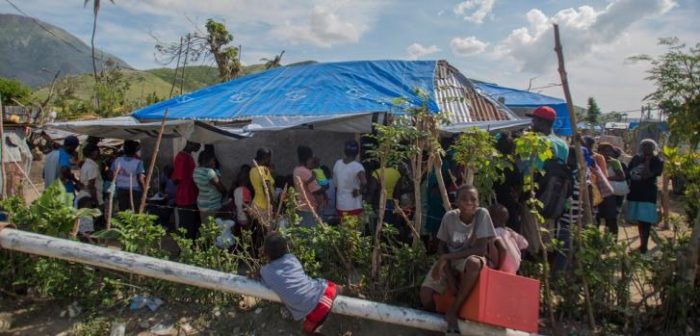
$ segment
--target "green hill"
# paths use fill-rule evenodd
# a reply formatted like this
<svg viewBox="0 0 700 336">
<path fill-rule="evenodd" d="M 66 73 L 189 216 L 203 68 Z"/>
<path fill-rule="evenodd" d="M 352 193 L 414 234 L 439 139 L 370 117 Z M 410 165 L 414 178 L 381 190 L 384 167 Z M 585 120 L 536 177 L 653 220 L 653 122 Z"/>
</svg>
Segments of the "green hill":
<svg viewBox="0 0 700 336">
<path fill-rule="evenodd" d="M 153 94 L 160 99 L 166 99 L 170 96 L 175 70 L 170 68 L 158 68 L 143 71 L 128 69 L 123 70 L 124 78 L 130 85 L 126 99 L 140 105 L 145 104 L 146 97 Z M 218 69 L 208 66 L 187 66 L 185 70 L 185 81 L 182 87 L 184 93 L 202 88 L 218 82 Z M 91 73 L 62 77 L 56 84 L 57 91 L 70 87 L 73 97 L 89 102 L 94 92 L 94 80 Z M 264 70 L 264 65 L 260 64 L 243 66 L 243 74 L 250 74 Z M 47 85 L 34 92 L 34 96 L 40 100 L 46 99 L 49 89 Z M 176 96 L 180 94 L 180 85 L 179 80 L 171 95 Z M 178 77 L 182 74 L 179 69 Z"/>
<path fill-rule="evenodd" d="M 200 65 L 201 66 L 189 66 L 185 68 L 185 81 L 183 87 L 183 91 L 187 92 L 211 85 L 219 82 L 218 71 L 216 67 Z M 144 71 L 154 75 L 169 83 L 172 83 L 175 76 L 175 71 L 171 68 L 158 68 L 146 70 Z M 264 64 L 255 64 L 242 67 L 242 76 L 266 70 L 265 69 Z M 178 77 L 182 76 L 181 68 L 178 72 Z M 177 83 L 179 88 L 179 80 Z"/>
<path fill-rule="evenodd" d="M 0 76 L 17 79 L 26 84 L 36 87 L 50 82 L 56 72 L 60 70 L 62 76 L 86 73 L 92 73 L 92 66 L 91 49 L 86 43 L 62 29 L 47 23 L 28 17 L 9 14 L 0 14 L 0 45 L 3 49 L 0 53 Z M 98 67 L 102 59 L 113 59 L 123 68 L 131 68 L 128 64 L 112 55 L 98 51 L 97 55 L 100 59 Z"/>
</svg>

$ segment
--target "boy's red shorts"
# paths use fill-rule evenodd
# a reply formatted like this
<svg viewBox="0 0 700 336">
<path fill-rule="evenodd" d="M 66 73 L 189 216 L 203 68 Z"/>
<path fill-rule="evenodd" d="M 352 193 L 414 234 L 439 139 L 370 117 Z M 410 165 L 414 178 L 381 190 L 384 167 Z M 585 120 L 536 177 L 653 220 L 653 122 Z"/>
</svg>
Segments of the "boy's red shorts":
<svg viewBox="0 0 700 336">
<path fill-rule="evenodd" d="M 330 312 L 335 298 L 336 298 L 336 284 L 330 281 L 327 281 L 327 287 L 318 304 L 306 317 L 303 324 L 303 331 L 307 333 L 313 333 L 325 320 Z"/>
<path fill-rule="evenodd" d="M 345 218 L 348 217 L 358 217 L 363 214 L 363 209 L 357 209 L 355 210 L 337 210 L 337 214 L 339 219 L 341 223 L 343 223 Z"/>
</svg>

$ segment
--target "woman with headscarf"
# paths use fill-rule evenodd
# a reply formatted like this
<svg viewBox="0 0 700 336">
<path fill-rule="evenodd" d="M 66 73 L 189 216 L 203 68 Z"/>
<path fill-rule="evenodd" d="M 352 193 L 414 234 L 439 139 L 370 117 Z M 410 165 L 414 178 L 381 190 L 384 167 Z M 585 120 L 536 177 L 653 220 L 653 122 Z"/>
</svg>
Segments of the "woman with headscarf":
<svg viewBox="0 0 700 336">
<path fill-rule="evenodd" d="M 656 201 L 657 203 L 657 177 L 661 175 L 663 170 L 663 162 L 657 154 L 658 146 L 654 140 L 650 139 L 641 140 L 639 153 L 633 157 L 629 164 L 630 191 L 627 197 L 628 202 L 627 221 L 631 223 L 637 223 L 639 231 L 640 241 L 640 245 L 639 252 L 646 253 L 651 226 L 657 223 L 658 219 Z"/>
</svg>

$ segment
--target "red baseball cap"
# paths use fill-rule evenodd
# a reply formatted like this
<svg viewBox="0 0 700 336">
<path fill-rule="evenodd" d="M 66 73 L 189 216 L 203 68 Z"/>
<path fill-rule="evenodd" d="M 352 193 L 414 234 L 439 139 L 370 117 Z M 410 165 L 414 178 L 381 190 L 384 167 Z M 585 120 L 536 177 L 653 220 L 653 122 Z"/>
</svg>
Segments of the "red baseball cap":
<svg viewBox="0 0 700 336">
<path fill-rule="evenodd" d="M 541 106 L 539 107 L 538 107 L 530 113 L 526 113 L 526 116 L 531 117 L 535 117 L 550 121 L 554 121 L 556 118 L 556 114 L 555 110 L 548 106 Z"/>
</svg>

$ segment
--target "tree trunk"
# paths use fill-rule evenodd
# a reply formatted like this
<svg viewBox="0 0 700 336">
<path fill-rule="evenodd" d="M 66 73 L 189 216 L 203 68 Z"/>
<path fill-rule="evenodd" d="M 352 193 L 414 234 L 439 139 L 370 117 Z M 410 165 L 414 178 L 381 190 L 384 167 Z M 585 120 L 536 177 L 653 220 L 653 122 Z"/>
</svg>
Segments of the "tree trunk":
<svg viewBox="0 0 700 336">
<path fill-rule="evenodd" d="M 443 206 L 446 212 L 452 210 L 451 204 L 449 200 L 449 196 L 447 191 L 446 186 L 442 172 L 442 166 L 443 162 L 441 157 L 438 155 L 433 169 L 435 169 L 438 185 L 440 192 L 442 200 Z"/>
<path fill-rule="evenodd" d="M 669 229 L 669 216 L 670 218 L 669 209 L 669 204 L 670 198 L 669 191 L 670 177 L 666 171 L 662 175 L 662 191 L 661 195 L 662 217 L 662 229 Z"/>
<path fill-rule="evenodd" d="M 420 236 L 422 224 L 422 210 L 421 189 L 422 167 L 422 151 L 413 158 L 413 171 L 414 193 L 414 198 L 415 206 L 413 222 L 414 231 L 417 236 L 413 240 L 413 247 L 417 247 L 420 243 Z"/>
<path fill-rule="evenodd" d="M 467 185 L 474 185 L 474 176 L 475 174 L 474 169 L 470 168 L 466 168 L 466 172 L 465 183 Z"/>
<path fill-rule="evenodd" d="M 379 171 L 380 187 L 380 193 L 378 213 L 378 218 L 375 229 L 373 253 L 372 255 L 371 276 L 372 280 L 376 280 L 378 275 L 378 270 L 381 264 L 381 230 L 384 222 L 386 207 L 386 201 L 387 197 L 386 190 L 386 184 L 384 172 L 386 168 L 386 160 L 382 160 Z M 385 153 L 384 157 L 388 157 L 388 153 Z"/>
<path fill-rule="evenodd" d="M 687 253 L 686 252 L 685 259 L 684 257 L 686 265 L 680 268 L 684 270 L 683 273 L 683 278 L 689 287 L 689 288 L 693 288 L 696 277 L 698 260 L 700 245 L 700 216 L 696 216 L 693 227 Z M 696 195 L 696 197 L 700 198 L 700 195 Z"/>
<path fill-rule="evenodd" d="M 98 11 L 97 9 L 100 4 L 96 3 L 95 6 L 92 35 L 91 38 L 91 53 L 92 59 L 93 73 L 95 81 L 95 101 L 97 110 L 101 109 L 100 108 L 100 103 L 98 91 L 99 89 L 99 80 L 96 63 L 95 48 L 95 40 L 97 23 Z"/>
</svg>

